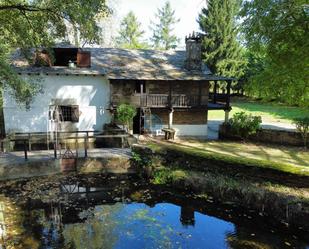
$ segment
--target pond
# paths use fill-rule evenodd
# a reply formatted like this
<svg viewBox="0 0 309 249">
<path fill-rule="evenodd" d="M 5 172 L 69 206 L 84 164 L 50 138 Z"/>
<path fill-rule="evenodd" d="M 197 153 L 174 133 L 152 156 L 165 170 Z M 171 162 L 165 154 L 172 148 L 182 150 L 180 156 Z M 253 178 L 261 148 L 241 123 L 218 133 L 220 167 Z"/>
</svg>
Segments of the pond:
<svg viewBox="0 0 309 249">
<path fill-rule="evenodd" d="M 115 176 L 95 175 L 89 176 L 68 175 L 37 178 L 26 180 L 12 181 L 0 183 L 0 248 L 29 248 L 33 249 L 40 248 L 94 249 L 105 248 L 195 248 L 219 248 L 309 248 L 309 236 L 300 230 L 293 230 L 282 224 L 271 224 L 271 218 L 250 210 L 244 210 L 230 203 L 220 204 L 209 196 L 195 196 L 188 191 L 184 193 L 171 190 L 168 186 L 151 186 L 130 176 Z"/>
</svg>

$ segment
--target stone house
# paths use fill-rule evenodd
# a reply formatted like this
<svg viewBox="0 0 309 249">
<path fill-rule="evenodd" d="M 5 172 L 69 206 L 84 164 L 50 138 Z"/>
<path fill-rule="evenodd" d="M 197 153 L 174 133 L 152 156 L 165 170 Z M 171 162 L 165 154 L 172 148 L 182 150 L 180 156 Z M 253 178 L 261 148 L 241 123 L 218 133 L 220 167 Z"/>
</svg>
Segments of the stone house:
<svg viewBox="0 0 309 249">
<path fill-rule="evenodd" d="M 209 111 L 218 109 L 226 112 L 226 119 L 230 110 L 229 95 L 232 79 L 213 75 L 201 59 L 201 38 L 197 36 L 191 36 L 186 39 L 186 51 L 129 50 L 112 48 L 87 48 L 79 49 L 71 47 L 60 47 L 54 48 L 55 61 L 52 66 L 50 60 L 45 60 L 46 66 L 31 65 L 21 57 L 15 56 L 14 67 L 21 76 L 27 79 L 38 80 L 42 86 L 44 92 L 36 96 L 30 110 L 26 110 L 18 106 L 8 93 L 4 93 L 3 109 L 6 133 L 13 132 L 38 132 L 65 131 L 99 131 L 103 129 L 104 124 L 110 123 L 118 105 L 122 103 L 128 103 L 135 106 L 138 113 L 133 122 L 133 131 L 137 134 L 145 132 L 158 133 L 164 127 L 170 127 L 175 129 L 177 135 L 190 136 L 207 136 L 207 119 Z M 217 94 L 217 81 L 226 81 L 226 94 Z"/>
</svg>

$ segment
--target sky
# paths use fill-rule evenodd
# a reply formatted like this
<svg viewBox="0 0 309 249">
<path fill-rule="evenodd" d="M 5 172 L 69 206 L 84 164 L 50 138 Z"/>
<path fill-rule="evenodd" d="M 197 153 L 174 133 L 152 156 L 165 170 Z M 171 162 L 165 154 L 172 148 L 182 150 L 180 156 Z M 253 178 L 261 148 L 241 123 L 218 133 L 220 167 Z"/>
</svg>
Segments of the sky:
<svg viewBox="0 0 309 249">
<path fill-rule="evenodd" d="M 157 9 L 162 7 L 167 0 L 113 0 L 113 4 L 115 7 L 115 17 L 118 28 L 122 18 L 130 11 L 134 12 L 142 26 L 142 28 L 145 32 L 145 38 L 149 38 L 151 36 L 151 32 L 149 28 L 151 21 L 155 21 L 155 16 Z M 200 11 L 202 7 L 206 6 L 206 0 L 170 0 L 171 5 L 175 12 L 175 17 L 180 19 L 180 21 L 175 28 L 175 34 L 181 39 L 181 43 L 178 48 L 184 48 L 184 37 L 193 31 L 198 31 L 199 29 L 197 22 L 197 18 Z"/>
</svg>

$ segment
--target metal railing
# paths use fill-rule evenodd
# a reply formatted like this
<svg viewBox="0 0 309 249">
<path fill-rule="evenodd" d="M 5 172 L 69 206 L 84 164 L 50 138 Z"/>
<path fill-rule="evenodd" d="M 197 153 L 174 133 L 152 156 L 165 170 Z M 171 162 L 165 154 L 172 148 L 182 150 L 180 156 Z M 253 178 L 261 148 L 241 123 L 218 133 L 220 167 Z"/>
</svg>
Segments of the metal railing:
<svg viewBox="0 0 309 249">
<path fill-rule="evenodd" d="M 54 152 L 54 158 L 57 159 L 58 155 L 57 150 L 61 150 L 62 146 L 66 144 L 66 142 L 71 140 L 75 140 L 76 154 L 76 158 L 78 155 L 78 146 L 79 144 L 78 140 L 83 140 L 84 158 L 88 157 L 89 143 L 89 139 L 108 138 L 121 138 L 121 144 L 123 149 L 124 139 L 129 137 L 129 134 L 110 135 L 106 135 L 96 134 L 97 133 L 102 133 L 98 131 L 64 131 L 62 132 L 53 133 L 51 134 L 42 132 L 28 133 L 15 133 L 13 138 L 7 138 L 0 140 L 0 148 L 2 153 L 4 153 L 5 148 L 4 144 L 7 143 L 16 142 L 21 143 L 23 147 L 24 155 L 25 160 L 28 160 L 28 152 L 33 151 L 31 146 L 33 142 L 46 141 L 47 146 L 47 150 L 51 150 L 50 149 L 49 145 L 52 144 L 52 148 Z M 84 134 L 84 136 L 60 136 L 58 135 L 73 134 L 77 135 Z M 51 139 L 44 140 L 37 137 L 39 135 L 43 135 Z M 92 134 L 94 135 L 89 135 L 89 133 Z M 61 151 L 60 156 L 61 158 Z M 50 138 L 53 137 L 53 139 Z"/>
</svg>

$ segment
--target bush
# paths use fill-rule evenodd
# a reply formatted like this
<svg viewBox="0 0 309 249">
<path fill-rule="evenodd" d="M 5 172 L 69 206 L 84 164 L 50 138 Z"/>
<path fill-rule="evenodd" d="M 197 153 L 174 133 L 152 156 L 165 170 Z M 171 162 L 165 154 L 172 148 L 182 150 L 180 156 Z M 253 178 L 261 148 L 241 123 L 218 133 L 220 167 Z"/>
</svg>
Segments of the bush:
<svg viewBox="0 0 309 249">
<path fill-rule="evenodd" d="M 117 111 L 116 115 L 117 119 L 122 125 L 127 126 L 127 130 L 128 128 L 129 130 L 132 125 L 133 118 L 135 117 L 136 113 L 136 108 L 128 104 L 122 104 L 117 107 Z"/>
<path fill-rule="evenodd" d="M 294 120 L 294 124 L 296 125 L 296 129 L 300 132 L 303 139 L 304 145 L 307 149 L 307 143 L 309 135 L 309 116 L 301 118 L 299 118 Z"/>
<path fill-rule="evenodd" d="M 250 114 L 246 114 L 245 112 L 238 112 L 240 113 L 235 113 L 231 119 L 229 120 L 229 124 L 231 128 L 231 132 L 232 132 L 236 135 L 240 136 L 242 138 L 246 138 L 250 135 L 255 134 L 260 128 L 260 126 L 262 122 L 262 120 L 260 116 L 254 116 Z"/>
</svg>

